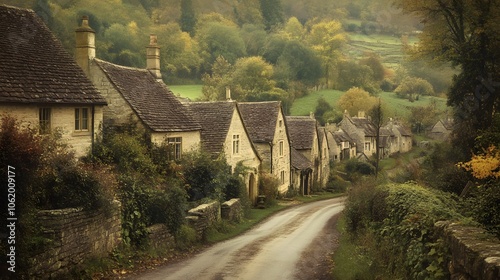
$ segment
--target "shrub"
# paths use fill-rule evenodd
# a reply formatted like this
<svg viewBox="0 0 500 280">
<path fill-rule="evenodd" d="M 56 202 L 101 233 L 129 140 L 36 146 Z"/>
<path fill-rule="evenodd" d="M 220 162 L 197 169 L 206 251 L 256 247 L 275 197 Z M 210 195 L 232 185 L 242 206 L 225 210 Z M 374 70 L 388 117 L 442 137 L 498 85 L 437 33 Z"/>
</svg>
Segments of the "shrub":
<svg viewBox="0 0 500 280">
<path fill-rule="evenodd" d="M 500 192 L 499 190 L 500 184 L 498 183 L 481 186 L 480 188 L 476 188 L 472 191 L 472 195 L 466 199 L 464 209 L 468 209 L 470 214 L 476 221 L 480 223 L 490 232 L 500 238 Z"/>
<path fill-rule="evenodd" d="M 342 193 L 346 192 L 349 187 L 351 186 L 351 182 L 346 181 L 342 178 L 340 176 L 331 174 L 326 185 L 326 189 L 329 191 L 336 193 Z"/>
<path fill-rule="evenodd" d="M 180 227 L 176 240 L 176 244 L 177 248 L 182 249 L 180 250 L 185 249 L 192 245 L 196 242 L 197 238 L 197 235 L 196 230 L 186 224 L 185 224 Z"/>
<path fill-rule="evenodd" d="M 260 174 L 259 185 L 259 195 L 264 195 L 266 198 L 266 206 L 271 206 L 275 204 L 276 204 L 276 199 L 278 195 L 278 188 L 280 184 L 279 180 L 272 175 L 268 173 L 262 173 Z"/>
<path fill-rule="evenodd" d="M 354 187 L 348 199 L 345 212 L 349 231 L 355 234 L 363 234 L 375 237 L 377 247 L 382 250 L 378 260 L 383 262 L 389 273 L 408 279 L 443 279 L 447 277 L 447 261 L 448 255 L 442 240 L 437 235 L 434 228 L 435 221 L 444 220 L 460 220 L 464 219 L 462 215 L 458 214 L 458 206 L 455 198 L 448 194 L 423 188 L 414 183 L 394 184 L 375 187 L 373 185 Z"/>
</svg>

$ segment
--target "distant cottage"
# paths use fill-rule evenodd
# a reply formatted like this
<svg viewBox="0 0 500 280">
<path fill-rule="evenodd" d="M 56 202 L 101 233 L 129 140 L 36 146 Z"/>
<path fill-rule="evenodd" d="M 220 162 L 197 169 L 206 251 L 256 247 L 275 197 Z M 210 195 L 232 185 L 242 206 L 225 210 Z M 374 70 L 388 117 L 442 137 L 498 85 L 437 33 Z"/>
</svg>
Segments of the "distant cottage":
<svg viewBox="0 0 500 280">
<path fill-rule="evenodd" d="M 60 132 L 63 140 L 71 146 L 77 156 L 85 155 L 92 148 L 96 135 L 103 123 L 103 109 L 107 102 L 99 93 L 97 88 L 92 84 L 81 69 L 43 22 L 32 10 L 21 9 L 2 5 L 0 11 L 0 118 L 9 115 L 19 120 L 23 126 L 37 127 L 41 135 L 57 130 Z"/>
</svg>

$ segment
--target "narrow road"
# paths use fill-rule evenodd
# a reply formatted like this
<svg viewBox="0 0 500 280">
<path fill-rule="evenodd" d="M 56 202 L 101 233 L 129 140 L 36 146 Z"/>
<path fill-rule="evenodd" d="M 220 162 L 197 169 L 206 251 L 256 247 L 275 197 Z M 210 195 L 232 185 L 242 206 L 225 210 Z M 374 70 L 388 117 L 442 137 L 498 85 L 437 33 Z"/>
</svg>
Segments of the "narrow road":
<svg viewBox="0 0 500 280">
<path fill-rule="evenodd" d="M 249 279 L 318 279 L 322 277 L 315 275 L 320 267 L 325 267 L 324 263 L 334 246 L 334 226 L 337 217 L 344 207 L 344 198 L 336 198 L 297 206 L 278 213 L 256 227 L 242 235 L 224 242 L 215 245 L 187 260 L 156 269 L 139 276 L 135 279 L 161 280 L 159 279 L 202 280 L 236 279 L 240 280 Z"/>
</svg>

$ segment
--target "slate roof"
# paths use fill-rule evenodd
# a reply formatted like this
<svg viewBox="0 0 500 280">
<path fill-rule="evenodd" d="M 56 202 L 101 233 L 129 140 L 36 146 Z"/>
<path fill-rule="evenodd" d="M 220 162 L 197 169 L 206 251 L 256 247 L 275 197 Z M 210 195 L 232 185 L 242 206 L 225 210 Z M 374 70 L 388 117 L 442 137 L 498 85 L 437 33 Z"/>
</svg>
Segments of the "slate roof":
<svg viewBox="0 0 500 280">
<path fill-rule="evenodd" d="M 376 128 L 372 122 L 368 118 L 358 117 L 350 117 L 349 119 L 352 121 L 357 128 L 363 129 L 365 136 L 369 136 L 376 137 Z"/>
<path fill-rule="evenodd" d="M 0 4 L 0 103 L 32 103 L 55 104 L 88 104 L 103 105 L 107 103 L 76 63 L 71 55 L 66 52 L 60 42 L 37 15 L 31 10 L 21 9 Z"/>
<path fill-rule="evenodd" d="M 225 140 L 229 130 L 236 104 L 235 102 L 219 101 L 221 102 L 189 102 L 184 104 L 193 112 L 193 115 L 201 126 L 201 138 L 202 148 L 206 151 L 212 153 L 219 153 L 222 151 Z"/>
<path fill-rule="evenodd" d="M 269 101 L 267 102 L 239 102 L 238 105 L 244 123 L 251 139 L 255 143 L 268 143 L 273 141 L 276 128 L 276 124 L 281 107 L 281 103 L 278 101 Z"/>
<path fill-rule="evenodd" d="M 291 164 L 293 168 L 300 170 L 311 169 L 313 165 L 312 164 L 307 158 L 295 149 L 292 146 L 291 151 Z"/>
<path fill-rule="evenodd" d="M 332 133 L 336 142 L 339 144 L 341 142 L 349 142 L 351 145 L 352 147 L 355 143 L 355 142 L 344 130 L 340 129 Z"/>
<path fill-rule="evenodd" d="M 154 132 L 169 132 L 192 131 L 200 130 L 201 126 L 194 120 L 189 111 L 174 95 L 162 81 L 158 81 L 148 70 L 121 66 L 97 59 L 93 59 L 106 74 L 110 80 L 142 121 L 147 126 Z"/>
<path fill-rule="evenodd" d="M 287 116 L 286 120 L 291 141 L 291 145 L 298 150 L 308 149 L 312 149 L 313 146 L 314 134 L 316 130 L 316 120 L 309 117 L 295 116 Z"/>
</svg>

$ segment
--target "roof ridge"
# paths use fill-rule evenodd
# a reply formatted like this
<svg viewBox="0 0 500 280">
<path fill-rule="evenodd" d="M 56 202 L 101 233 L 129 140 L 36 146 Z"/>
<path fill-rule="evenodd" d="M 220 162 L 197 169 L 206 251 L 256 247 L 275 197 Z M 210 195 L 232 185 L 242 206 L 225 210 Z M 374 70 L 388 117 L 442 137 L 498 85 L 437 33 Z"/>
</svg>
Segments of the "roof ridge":
<svg viewBox="0 0 500 280">
<path fill-rule="evenodd" d="M 122 68 L 128 70 L 135 70 L 143 72 L 151 72 L 147 69 L 134 67 L 126 66 L 121 65 L 117 64 L 107 61 L 100 59 L 96 57 L 95 58 L 92 58 L 99 63 L 103 63 L 108 64 L 115 67 L 120 68 Z"/>
</svg>

